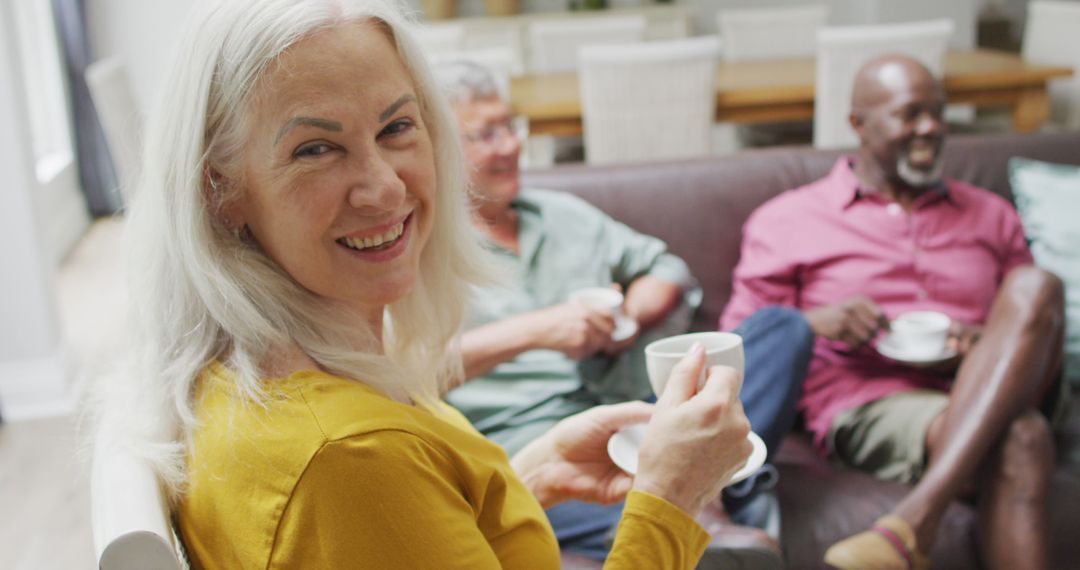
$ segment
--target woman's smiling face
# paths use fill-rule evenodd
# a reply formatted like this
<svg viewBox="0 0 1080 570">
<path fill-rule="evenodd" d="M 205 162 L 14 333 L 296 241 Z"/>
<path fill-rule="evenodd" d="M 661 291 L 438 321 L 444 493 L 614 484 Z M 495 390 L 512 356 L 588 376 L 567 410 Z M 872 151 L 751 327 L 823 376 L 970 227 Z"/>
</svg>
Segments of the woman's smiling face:
<svg viewBox="0 0 1080 570">
<path fill-rule="evenodd" d="M 321 31 L 296 43 L 282 54 L 258 82 L 249 118 L 252 131 L 242 152 L 241 196 L 224 210 L 234 225 L 244 223 L 263 250 L 298 283 L 322 298 L 380 320 L 383 307 L 407 294 L 416 282 L 421 254 L 432 228 L 436 178 L 431 139 L 424 125 L 415 86 L 387 31 L 374 22 L 359 22 Z"/>
</svg>

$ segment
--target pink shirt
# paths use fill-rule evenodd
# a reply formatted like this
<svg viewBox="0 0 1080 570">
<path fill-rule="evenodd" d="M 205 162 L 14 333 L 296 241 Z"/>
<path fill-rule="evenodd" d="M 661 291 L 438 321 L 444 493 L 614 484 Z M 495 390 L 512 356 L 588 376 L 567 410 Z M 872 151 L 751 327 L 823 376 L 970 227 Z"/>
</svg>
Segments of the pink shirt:
<svg viewBox="0 0 1080 570">
<path fill-rule="evenodd" d="M 756 210 L 744 226 L 741 259 L 735 271 L 732 296 L 720 320 L 721 329 L 730 330 L 759 308 L 776 303 L 806 310 L 863 294 L 877 303 L 889 318 L 910 310 L 938 310 L 961 322 L 983 324 L 997 290 L 1005 275 L 1016 266 L 1033 263 L 1018 215 L 1008 201 L 992 193 L 961 182 L 947 180 L 941 189 L 919 196 L 910 215 L 897 204 L 872 191 L 861 190 L 851 167 L 854 157 L 842 157 L 826 178 L 777 196 Z M 871 346 L 852 351 L 845 344 L 818 338 L 799 407 L 821 451 L 830 426 L 837 413 L 907 389 L 926 388 L 948 390 L 951 378 L 884 360 Z"/>
</svg>

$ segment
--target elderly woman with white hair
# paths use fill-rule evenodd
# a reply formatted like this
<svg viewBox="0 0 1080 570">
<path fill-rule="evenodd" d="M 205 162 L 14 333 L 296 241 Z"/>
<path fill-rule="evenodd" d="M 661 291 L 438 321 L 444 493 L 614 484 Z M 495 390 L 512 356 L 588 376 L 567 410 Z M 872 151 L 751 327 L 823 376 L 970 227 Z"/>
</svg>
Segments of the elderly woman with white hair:
<svg viewBox="0 0 1080 570">
<path fill-rule="evenodd" d="M 748 424 L 738 399 L 739 380 L 731 369 L 715 367 L 697 387 L 705 356 L 699 347 L 680 364 L 657 406 L 634 403 L 599 408 L 568 419 L 510 459 L 440 400 L 440 395 L 461 373 L 461 355 L 446 349 L 458 331 L 471 285 L 490 278 L 488 256 L 472 233 L 466 209 L 461 156 L 454 124 L 402 16 L 394 5 L 376 0 L 218 0 L 202 4 L 187 25 L 162 105 L 149 124 L 142 179 L 129 218 L 137 344 L 132 372 L 120 382 L 106 410 L 106 427 L 154 464 L 170 496 L 181 537 L 196 568 L 557 568 L 560 554 L 542 508 L 570 499 L 610 502 L 627 497 L 627 506 L 608 565 L 614 568 L 688 568 L 694 565 L 708 538 L 692 518 L 749 455 Z M 636 478 L 619 471 L 606 457 L 606 441 L 618 428 L 649 420 Z"/>
</svg>

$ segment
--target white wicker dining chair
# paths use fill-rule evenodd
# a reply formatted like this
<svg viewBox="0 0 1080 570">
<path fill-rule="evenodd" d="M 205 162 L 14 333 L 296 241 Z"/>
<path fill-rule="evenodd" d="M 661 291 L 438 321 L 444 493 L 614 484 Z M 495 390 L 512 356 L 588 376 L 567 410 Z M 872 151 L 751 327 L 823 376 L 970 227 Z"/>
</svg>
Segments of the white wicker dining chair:
<svg viewBox="0 0 1080 570">
<path fill-rule="evenodd" d="M 526 69 L 526 63 L 523 33 L 525 28 L 523 24 L 508 23 L 501 20 L 488 19 L 477 22 L 471 22 L 467 27 L 462 51 L 477 52 L 495 50 L 508 51 L 511 55 L 511 65 L 509 71 L 511 77 L 524 74 Z"/>
<path fill-rule="evenodd" d="M 845 148 L 857 145 L 858 139 L 849 122 L 852 89 L 855 75 L 861 66 L 873 58 L 890 53 L 906 54 L 922 62 L 937 77 L 942 77 L 948 41 L 953 29 L 951 19 L 911 23 L 867 26 L 826 27 L 819 30 L 815 85 L 814 116 L 814 146 L 820 148 Z"/>
<path fill-rule="evenodd" d="M 705 155 L 709 153 L 712 128 L 715 117 L 716 71 L 719 55 L 719 41 L 714 35 L 680 40 L 604 46 L 589 46 L 581 49 L 581 72 L 580 81 L 586 161 L 591 164 L 670 159 Z"/>
<path fill-rule="evenodd" d="M 460 50 L 464 48 L 466 32 L 465 26 L 457 22 L 440 22 L 438 23 L 430 23 L 417 27 L 414 31 L 414 35 L 425 54 L 434 54 L 443 52 Z"/>
<path fill-rule="evenodd" d="M 529 72 L 533 74 L 542 74 L 578 71 L 578 52 L 582 46 L 621 44 L 641 41 L 645 38 L 646 18 L 640 14 L 627 16 L 597 16 L 585 18 L 559 18 L 537 21 L 529 25 L 527 31 L 530 61 Z"/>
<path fill-rule="evenodd" d="M 775 6 L 756 8 L 722 10 L 717 13 L 717 24 L 723 46 L 721 57 L 726 61 L 743 61 L 769 59 L 810 58 L 816 54 L 817 30 L 826 25 L 829 12 L 828 5 Z"/>
<path fill-rule="evenodd" d="M 1028 5 L 1027 18 L 1022 44 L 1023 59 L 1038 63 L 1072 67 L 1074 73 L 1072 77 L 1052 80 L 1049 84 L 1051 106 L 1050 125 L 1080 130 L 1080 3 L 1073 1 L 1053 1 L 1035 0 Z"/>
</svg>

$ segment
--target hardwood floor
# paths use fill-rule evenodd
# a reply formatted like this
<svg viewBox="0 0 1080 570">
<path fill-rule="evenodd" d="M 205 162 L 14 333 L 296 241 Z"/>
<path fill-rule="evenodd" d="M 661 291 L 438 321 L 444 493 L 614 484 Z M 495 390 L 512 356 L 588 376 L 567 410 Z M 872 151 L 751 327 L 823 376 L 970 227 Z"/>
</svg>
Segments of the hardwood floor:
<svg viewBox="0 0 1080 570">
<path fill-rule="evenodd" d="M 96 568 L 91 532 L 88 480 L 88 462 L 77 450 L 75 420 L 69 417 L 26 421 L 0 426 L 0 568 L 11 570 L 72 570 Z"/>
<path fill-rule="evenodd" d="M 0 424 L 0 570 L 89 570 L 97 567 L 91 533 L 89 482 L 89 455 L 77 415 L 12 423 Z M 72 388 L 76 395 L 84 394 L 97 375 L 111 364 L 122 344 L 123 312 L 126 296 L 126 284 L 122 275 L 121 224 L 118 220 L 100 220 L 95 224 L 63 264 L 57 276 L 57 305 L 61 331 L 73 365 Z"/>
</svg>

